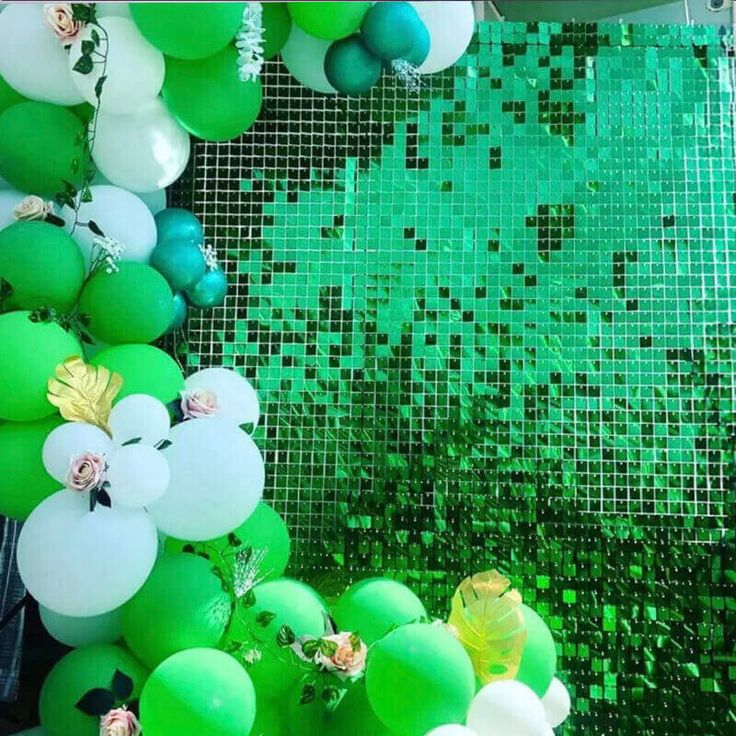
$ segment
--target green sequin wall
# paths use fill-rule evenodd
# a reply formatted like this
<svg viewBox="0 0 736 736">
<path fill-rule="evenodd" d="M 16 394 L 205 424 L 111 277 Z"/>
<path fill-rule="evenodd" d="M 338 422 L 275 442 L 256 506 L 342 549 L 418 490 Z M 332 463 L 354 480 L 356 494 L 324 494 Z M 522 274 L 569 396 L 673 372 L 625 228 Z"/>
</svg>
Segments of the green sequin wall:
<svg viewBox="0 0 736 736">
<path fill-rule="evenodd" d="M 259 390 L 264 418 L 256 433 L 269 467 L 267 496 L 288 519 L 296 544 L 293 571 L 329 594 L 355 578 L 386 573 L 406 581 L 443 617 L 456 582 L 468 573 L 497 566 L 550 623 L 559 646 L 561 676 L 574 694 L 575 712 L 560 733 L 705 735 L 736 733 L 736 558 L 733 539 L 736 322 L 734 67 L 726 36 L 716 28 L 537 24 L 482 24 L 468 54 L 455 69 L 425 81 L 423 93 L 413 97 L 392 77 L 365 99 L 328 98 L 299 87 L 277 61 L 267 64 L 263 119 L 237 143 L 195 145 L 190 170 L 173 197 L 199 214 L 229 273 L 232 294 L 224 308 L 189 321 L 189 366 L 224 364 L 241 369 Z"/>
</svg>

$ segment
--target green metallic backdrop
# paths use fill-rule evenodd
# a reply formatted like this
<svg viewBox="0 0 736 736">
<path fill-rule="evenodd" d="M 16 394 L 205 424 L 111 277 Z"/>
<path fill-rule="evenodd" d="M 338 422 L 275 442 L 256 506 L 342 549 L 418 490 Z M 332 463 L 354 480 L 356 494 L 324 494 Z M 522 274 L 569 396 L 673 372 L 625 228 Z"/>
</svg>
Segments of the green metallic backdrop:
<svg viewBox="0 0 736 736">
<path fill-rule="evenodd" d="M 736 386 L 736 282 L 734 150 L 734 63 L 717 28 L 484 23 L 466 58 L 452 71 L 428 80 L 420 96 L 412 96 L 392 77 L 368 98 L 326 98 L 299 87 L 276 61 L 268 67 L 263 119 L 238 143 L 195 145 L 191 170 L 173 196 L 201 216 L 231 279 L 232 295 L 224 308 L 190 321 L 189 364 L 237 366 L 257 385 L 265 415 L 257 434 L 269 467 L 267 495 L 286 516 L 296 540 L 293 570 L 330 593 L 350 579 L 385 573 L 408 581 L 439 615 L 446 614 L 449 594 L 463 575 L 491 567 L 502 569 L 549 622 L 559 643 L 561 676 L 575 694 L 575 712 L 563 733 L 689 736 L 736 732 L 736 563 L 733 538 Z"/>
</svg>

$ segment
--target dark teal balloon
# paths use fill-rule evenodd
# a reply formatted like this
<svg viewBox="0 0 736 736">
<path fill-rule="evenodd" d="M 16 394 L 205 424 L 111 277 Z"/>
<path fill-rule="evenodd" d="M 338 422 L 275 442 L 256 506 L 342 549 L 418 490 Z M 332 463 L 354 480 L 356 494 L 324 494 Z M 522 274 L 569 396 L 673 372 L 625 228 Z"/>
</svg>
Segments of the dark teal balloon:
<svg viewBox="0 0 736 736">
<path fill-rule="evenodd" d="M 407 61 L 417 67 L 424 63 L 429 53 L 431 40 L 429 32 L 425 24 L 421 21 L 415 29 L 414 42 L 411 51 L 403 57 Z"/>
<path fill-rule="evenodd" d="M 173 295 L 174 307 L 174 316 L 170 325 L 165 334 L 170 334 L 176 331 L 182 326 L 186 319 L 188 308 L 186 299 L 183 293 L 178 292 Z"/>
<path fill-rule="evenodd" d="M 192 213 L 182 208 L 167 208 L 154 215 L 158 234 L 158 243 L 162 243 L 168 240 L 188 240 L 198 245 L 204 242 L 203 228 L 198 218 Z"/>
<path fill-rule="evenodd" d="M 192 305 L 202 308 L 211 308 L 223 305 L 227 292 L 227 281 L 224 272 L 220 269 L 208 270 L 197 284 L 186 292 L 187 299 Z"/>
<path fill-rule="evenodd" d="M 191 241 L 186 239 L 173 239 L 160 242 L 152 252 L 150 260 L 150 264 L 166 278 L 173 291 L 182 291 L 194 286 L 205 275 L 206 265 L 204 257 L 199 247 Z"/>
<path fill-rule="evenodd" d="M 415 42 L 421 34 L 421 29 L 424 25 L 415 9 L 407 2 L 380 2 L 373 5 L 365 16 L 362 28 L 362 39 L 368 50 L 381 59 L 388 60 L 403 58 L 412 51 Z"/>
<path fill-rule="evenodd" d="M 325 58 L 325 73 L 331 85 L 340 92 L 347 94 L 360 94 L 366 92 L 378 82 L 382 71 L 382 61 L 365 47 L 359 35 L 355 35 L 337 41 L 330 46 Z"/>
</svg>

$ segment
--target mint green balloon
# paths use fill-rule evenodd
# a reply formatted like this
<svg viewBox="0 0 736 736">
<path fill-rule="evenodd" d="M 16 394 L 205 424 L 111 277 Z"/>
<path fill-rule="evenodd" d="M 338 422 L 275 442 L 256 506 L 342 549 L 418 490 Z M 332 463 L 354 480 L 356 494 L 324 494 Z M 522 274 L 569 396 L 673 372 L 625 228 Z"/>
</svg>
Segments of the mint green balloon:
<svg viewBox="0 0 736 736">
<path fill-rule="evenodd" d="M 211 56 L 226 46 L 235 36 L 241 24 L 245 2 L 167 2 L 161 3 L 149 2 L 129 3 L 132 17 L 142 34 L 156 47 L 169 57 L 184 59 L 201 59 Z"/>
<path fill-rule="evenodd" d="M 276 56 L 284 46 L 291 30 L 292 21 L 285 2 L 264 2 L 262 6 L 262 23 L 264 30 L 264 59 L 268 60 Z"/>
<path fill-rule="evenodd" d="M 282 578 L 256 585 L 253 589 L 255 604 L 246 607 L 244 598 L 236 606 L 223 642 L 225 646 L 231 642 L 242 644 L 247 648 L 257 648 L 261 653 L 261 659 L 247 669 L 259 692 L 270 698 L 277 698 L 287 691 L 300 677 L 299 661 L 290 649 L 279 647 L 276 643 L 277 633 L 283 624 L 289 625 L 297 637 L 308 635 L 317 637 L 323 635 L 325 627 L 324 618 L 327 612 L 326 606 L 320 596 L 310 587 L 298 581 L 286 578 Z M 257 622 L 258 615 L 264 612 L 275 614 L 266 627 Z"/>
<path fill-rule="evenodd" d="M 162 94 L 168 109 L 184 128 L 192 134 L 209 141 L 225 141 L 237 137 L 248 129 L 257 118 L 261 108 L 262 96 L 260 79 L 244 81 L 240 79 L 238 68 L 238 54 L 235 48 L 228 46 L 214 55 L 204 59 L 194 61 L 168 58 L 166 64 L 166 74 Z"/>
<path fill-rule="evenodd" d="M 231 614 L 231 602 L 218 577 L 213 574 L 211 562 L 192 554 L 164 554 L 157 561 L 149 577 L 143 586 L 122 609 L 123 636 L 130 649 L 143 663 L 152 668 L 174 653 L 196 647 L 216 647 L 226 628 Z"/>
<path fill-rule="evenodd" d="M 371 6 L 373 2 L 288 2 L 288 8 L 294 22 L 308 34 L 314 37 L 326 40 L 337 40 L 350 35 L 358 30 L 366 13 Z"/>
<path fill-rule="evenodd" d="M 51 197 L 64 190 L 64 179 L 76 186 L 81 185 L 88 158 L 84 150 L 85 129 L 81 121 L 68 109 L 47 103 L 29 101 L 12 105 L 0 113 L 0 175 L 18 190 L 46 197 Z"/>
<path fill-rule="evenodd" d="M 533 609 L 522 603 L 521 609 L 526 629 L 526 638 L 518 671 L 515 678 L 529 687 L 541 698 L 549 688 L 556 670 L 557 657 L 555 643 L 549 628 L 541 617 Z"/>
<path fill-rule="evenodd" d="M 339 630 L 358 633 L 367 644 L 373 644 L 393 629 L 404 624 L 426 620 L 427 612 L 419 598 L 406 586 L 396 581 L 386 578 L 370 578 L 358 582 L 349 587 L 339 598 L 333 610 L 333 615 Z"/>
<path fill-rule="evenodd" d="M 19 93 L 6 82 L 4 78 L 0 74 L 0 113 L 12 105 L 22 102 L 27 101 L 27 99 Z"/>
<path fill-rule="evenodd" d="M 112 273 L 100 271 L 87 281 L 79 299 L 79 312 L 90 317 L 89 331 L 96 339 L 109 344 L 152 342 L 163 334 L 171 323 L 174 313 L 173 293 L 164 277 L 149 265 L 137 262 L 124 261 L 117 264 L 118 270 Z"/>
<path fill-rule="evenodd" d="M 75 706 L 82 696 L 93 688 L 110 688 L 115 671 L 119 670 L 133 680 L 134 688 L 129 700 L 137 699 L 140 693 L 148 671 L 126 650 L 120 646 L 100 644 L 75 649 L 60 660 L 51 670 L 42 687 L 39 702 L 40 721 L 48 736 L 99 736 L 99 717 L 88 716 Z"/>
<path fill-rule="evenodd" d="M 184 388 L 184 378 L 181 368 L 172 357 L 160 349 L 150 345 L 134 344 L 110 346 L 98 352 L 91 360 L 92 365 L 103 365 L 110 370 L 119 373 L 123 379 L 123 385 L 116 398 L 116 402 L 131 394 L 142 393 L 148 394 L 166 403 L 176 399 Z"/>
<path fill-rule="evenodd" d="M 55 407 L 47 400 L 48 380 L 53 377 L 56 367 L 70 356 L 82 356 L 82 346 L 72 333 L 65 330 L 55 322 L 34 322 L 29 319 L 31 313 L 27 311 L 15 311 L 0 315 L 0 400 L 0 419 L 15 421 L 31 421 L 46 417 L 56 412 Z"/>
<path fill-rule="evenodd" d="M 23 309 L 36 309 L 40 307 L 51 307 L 62 312 L 69 312 L 75 303 L 85 277 L 84 260 L 77 243 L 61 228 L 42 222 L 16 222 L 0 231 L 0 277 L 5 279 L 13 290 L 7 306 Z"/>
<path fill-rule="evenodd" d="M 23 521 L 39 503 L 60 488 L 60 483 L 49 475 L 42 462 L 42 447 L 49 433 L 64 421 L 58 414 L 32 422 L 11 422 L 0 424 L 0 514 Z"/>
<path fill-rule="evenodd" d="M 372 709 L 383 724 L 398 736 L 422 736 L 442 724 L 463 723 L 471 701 L 475 693 L 475 678 L 471 661 L 464 648 L 453 635 L 443 628 L 427 624 L 408 624 L 392 631 L 371 648 L 366 669 L 367 697 Z"/>
<path fill-rule="evenodd" d="M 214 649 L 197 648 L 179 652 L 169 657 L 152 672 L 143 690 L 140 701 L 140 719 L 145 736 L 246 736 L 251 733 L 256 713 L 256 699 L 253 685 L 247 673 L 232 656 Z"/>
</svg>

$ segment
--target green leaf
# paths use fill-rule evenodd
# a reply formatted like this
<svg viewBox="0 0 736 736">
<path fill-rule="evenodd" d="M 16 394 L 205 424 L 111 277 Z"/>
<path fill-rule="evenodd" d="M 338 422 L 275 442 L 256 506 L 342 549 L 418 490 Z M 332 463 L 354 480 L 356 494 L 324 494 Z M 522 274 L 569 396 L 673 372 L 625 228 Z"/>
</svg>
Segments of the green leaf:
<svg viewBox="0 0 736 736">
<path fill-rule="evenodd" d="M 116 669 L 112 681 L 111 687 L 112 691 L 118 700 L 126 700 L 132 694 L 134 686 L 133 679 L 118 669 Z"/>
<path fill-rule="evenodd" d="M 107 75 L 101 75 L 98 79 L 95 85 L 94 91 L 97 99 L 101 97 L 102 90 L 104 85 L 107 78 Z"/>
<path fill-rule="evenodd" d="M 315 639 L 311 639 L 302 643 L 302 652 L 305 657 L 309 659 L 313 659 L 316 655 L 320 648 L 319 644 L 319 640 Z"/>
<path fill-rule="evenodd" d="M 173 444 L 170 440 L 166 439 L 162 439 L 156 446 L 155 445 L 156 449 L 161 450 L 165 449 Z"/>
<path fill-rule="evenodd" d="M 349 639 L 353 652 L 359 651 L 361 647 L 362 641 L 358 633 L 352 633 Z"/>
<path fill-rule="evenodd" d="M 83 56 L 90 56 L 95 49 L 95 44 L 93 40 L 83 40 L 81 43 L 81 52 Z"/>
<path fill-rule="evenodd" d="M 96 29 L 93 28 L 90 33 L 92 41 L 94 42 L 95 46 L 99 46 L 100 42 L 100 38 L 99 34 Z"/>
<path fill-rule="evenodd" d="M 123 442 L 121 446 L 126 446 L 138 444 L 142 441 L 142 437 L 135 437 Z"/>
<path fill-rule="evenodd" d="M 249 422 L 239 425 L 241 429 L 249 435 L 253 433 L 254 429 L 254 423 L 250 422 Z"/>
<path fill-rule="evenodd" d="M 75 705 L 76 708 L 87 715 L 98 717 L 104 715 L 114 706 L 115 700 L 115 696 L 110 690 L 103 688 L 93 688 L 84 694 Z"/>
<path fill-rule="evenodd" d="M 72 69 L 77 72 L 84 75 L 89 74 L 93 69 L 94 65 L 92 60 L 90 56 L 85 56 L 83 55 L 77 60 Z"/>
<path fill-rule="evenodd" d="M 13 291 L 12 285 L 4 278 L 0 277 L 0 300 L 5 299 L 12 295 Z"/>
<path fill-rule="evenodd" d="M 85 23 L 91 22 L 96 20 L 96 14 L 94 6 L 83 3 L 72 3 L 72 20 L 81 21 Z"/>
<path fill-rule="evenodd" d="M 292 645 L 297 640 L 294 631 L 287 624 L 282 625 L 277 634 L 276 639 L 277 644 L 282 647 L 287 647 Z"/>
<path fill-rule="evenodd" d="M 65 227 L 65 221 L 61 218 L 53 214 L 48 214 L 45 218 L 45 222 L 52 225 L 61 227 Z"/>
<path fill-rule="evenodd" d="M 336 642 L 323 639 L 319 639 L 319 649 L 322 654 L 326 657 L 332 657 L 337 651 L 338 647 Z"/>
<path fill-rule="evenodd" d="M 88 229 L 94 234 L 100 237 L 104 237 L 104 234 L 100 227 L 97 225 L 95 221 L 91 220 L 87 224 Z"/>
<path fill-rule="evenodd" d="M 229 545 L 233 547 L 238 547 L 242 545 L 242 542 L 238 536 L 233 532 L 232 532 L 227 535 L 227 540 Z"/>
<path fill-rule="evenodd" d="M 275 613 L 268 611 L 262 611 L 256 616 L 255 620 L 258 625 L 262 627 L 267 627 L 276 617 Z"/>
<path fill-rule="evenodd" d="M 88 203 L 93 201 L 93 196 L 90 187 L 87 185 L 85 185 L 82 190 L 81 195 L 81 202 Z"/>
<path fill-rule="evenodd" d="M 337 700 L 339 696 L 339 692 L 338 689 L 332 686 L 328 686 L 330 687 L 325 687 L 322 691 L 321 696 L 324 702 L 331 703 Z"/>
<path fill-rule="evenodd" d="M 74 184 L 67 180 L 61 180 L 64 188 L 64 193 L 74 196 L 78 193 L 78 189 Z"/>
<path fill-rule="evenodd" d="M 316 687 L 312 684 L 308 683 L 303 686 L 299 702 L 303 705 L 303 704 L 307 704 L 315 700 L 316 694 Z"/>
<path fill-rule="evenodd" d="M 184 545 L 183 544 L 182 551 L 184 553 L 195 553 L 195 548 L 193 544 L 189 543 Z"/>
<path fill-rule="evenodd" d="M 244 595 L 239 598 L 239 604 L 244 608 L 249 608 L 256 604 L 256 598 L 253 589 L 249 589 Z"/>
</svg>

